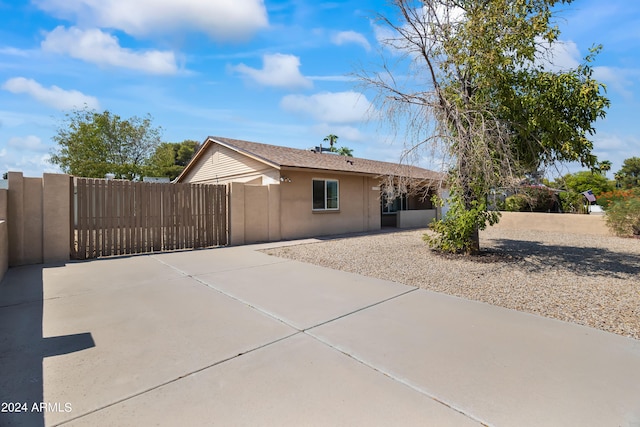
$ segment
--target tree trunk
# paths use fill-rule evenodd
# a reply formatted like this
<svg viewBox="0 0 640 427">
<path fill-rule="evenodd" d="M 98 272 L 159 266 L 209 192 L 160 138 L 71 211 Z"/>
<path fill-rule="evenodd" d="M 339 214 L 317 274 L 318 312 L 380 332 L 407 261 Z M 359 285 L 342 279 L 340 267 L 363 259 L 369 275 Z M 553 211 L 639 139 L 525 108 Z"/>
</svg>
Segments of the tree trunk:
<svg viewBox="0 0 640 427">
<path fill-rule="evenodd" d="M 479 231 L 477 227 L 475 227 L 470 237 L 470 244 L 468 250 L 468 254 L 473 255 L 478 254 L 480 251 L 479 236 Z"/>
</svg>

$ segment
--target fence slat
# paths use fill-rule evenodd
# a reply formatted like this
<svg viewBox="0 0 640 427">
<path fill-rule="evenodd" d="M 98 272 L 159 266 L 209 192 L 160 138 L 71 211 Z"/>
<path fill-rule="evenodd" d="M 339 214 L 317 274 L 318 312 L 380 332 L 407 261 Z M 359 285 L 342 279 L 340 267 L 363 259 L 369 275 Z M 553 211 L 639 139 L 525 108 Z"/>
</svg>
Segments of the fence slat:
<svg viewBox="0 0 640 427">
<path fill-rule="evenodd" d="M 85 197 L 86 187 L 82 185 L 79 189 L 77 197 L 78 210 L 79 215 L 78 222 L 78 234 L 77 238 L 78 242 L 78 249 L 79 259 L 86 259 L 86 244 L 84 239 L 85 227 L 85 220 L 88 216 L 86 209 Z M 84 179 L 79 179 L 79 184 L 86 184 Z"/>
<path fill-rule="evenodd" d="M 71 201 L 70 210 L 70 253 L 73 259 L 82 259 L 95 257 L 191 248 L 208 247 L 227 244 L 227 202 L 226 185 L 163 184 L 80 178 L 70 178 L 75 183 L 70 190 Z"/>
<path fill-rule="evenodd" d="M 77 259 L 78 256 L 76 244 L 77 226 L 76 220 L 77 222 L 75 195 L 75 189 L 74 178 L 70 177 L 69 209 L 70 209 L 69 227 L 70 231 L 69 240 L 69 253 L 71 259 Z"/>
</svg>

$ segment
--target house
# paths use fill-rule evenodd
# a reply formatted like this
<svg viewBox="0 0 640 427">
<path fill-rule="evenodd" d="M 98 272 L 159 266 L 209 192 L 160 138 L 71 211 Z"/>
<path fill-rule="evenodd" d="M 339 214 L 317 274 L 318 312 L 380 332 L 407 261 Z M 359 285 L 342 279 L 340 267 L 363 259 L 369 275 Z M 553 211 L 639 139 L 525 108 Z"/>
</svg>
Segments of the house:
<svg viewBox="0 0 640 427">
<path fill-rule="evenodd" d="M 416 167 L 324 153 L 320 150 L 304 150 L 219 137 L 209 137 L 176 180 L 179 183 L 229 184 L 231 244 L 301 238 L 333 234 L 379 230 L 382 226 L 413 227 L 425 226 L 438 215 L 430 197 L 437 192 L 442 179 L 442 174 Z"/>
</svg>

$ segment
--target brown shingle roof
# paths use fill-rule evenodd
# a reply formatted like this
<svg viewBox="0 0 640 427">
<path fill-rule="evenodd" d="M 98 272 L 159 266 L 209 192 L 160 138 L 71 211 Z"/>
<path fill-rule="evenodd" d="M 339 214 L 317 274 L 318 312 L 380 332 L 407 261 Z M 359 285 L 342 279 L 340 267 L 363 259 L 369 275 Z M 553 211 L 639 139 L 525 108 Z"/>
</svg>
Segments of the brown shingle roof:
<svg viewBox="0 0 640 427">
<path fill-rule="evenodd" d="M 285 147 L 246 141 L 219 137 L 209 137 L 200 151 L 205 151 L 207 146 L 213 143 L 218 143 L 244 154 L 256 158 L 279 168 L 286 167 L 303 168 L 358 173 L 380 176 L 399 176 L 429 180 L 442 180 L 442 174 L 429 170 L 413 166 L 371 160 L 353 157 L 349 157 L 328 153 L 317 153 L 313 151 Z M 198 160 L 197 154 L 192 163 Z"/>
</svg>

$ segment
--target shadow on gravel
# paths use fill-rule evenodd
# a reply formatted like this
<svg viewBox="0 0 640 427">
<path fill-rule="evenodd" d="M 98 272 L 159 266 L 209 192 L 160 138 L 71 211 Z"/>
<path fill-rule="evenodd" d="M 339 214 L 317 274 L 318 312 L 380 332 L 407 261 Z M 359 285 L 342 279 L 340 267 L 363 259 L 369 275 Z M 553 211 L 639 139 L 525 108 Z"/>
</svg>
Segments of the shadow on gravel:
<svg viewBox="0 0 640 427">
<path fill-rule="evenodd" d="M 624 279 L 632 278 L 637 280 L 640 275 L 640 255 L 627 253 L 611 251 L 603 248 L 566 246 L 543 244 L 539 242 L 507 239 L 492 239 L 492 247 L 488 253 L 499 253 L 503 256 L 501 261 L 505 261 L 505 257 L 513 258 L 516 262 L 521 263 L 526 270 L 534 272 L 560 270 L 568 270 L 580 276 L 603 276 Z"/>
</svg>

